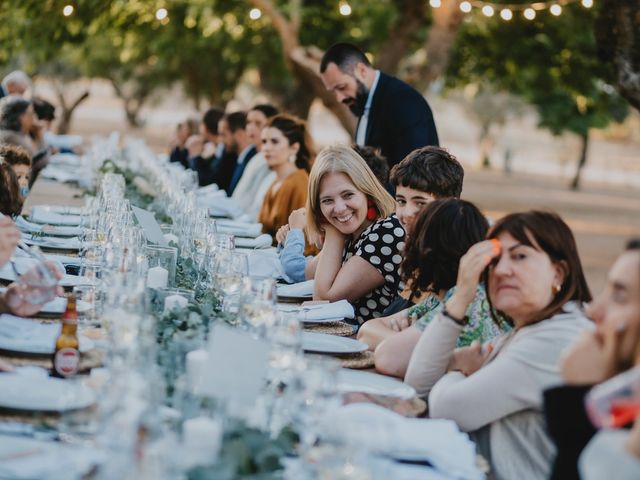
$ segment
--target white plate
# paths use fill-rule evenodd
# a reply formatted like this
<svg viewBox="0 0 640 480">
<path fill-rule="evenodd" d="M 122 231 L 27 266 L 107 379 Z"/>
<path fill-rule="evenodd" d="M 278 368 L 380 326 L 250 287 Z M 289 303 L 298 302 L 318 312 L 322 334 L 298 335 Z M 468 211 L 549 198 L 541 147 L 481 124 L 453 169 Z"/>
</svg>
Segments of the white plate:
<svg viewBox="0 0 640 480">
<path fill-rule="evenodd" d="M 82 277 L 74 275 L 64 274 L 57 284 L 63 287 L 72 287 L 80 284 L 84 285 L 93 284 L 93 280 L 86 277 Z M 30 258 L 18 257 L 14 259 L 14 263 L 20 276 L 36 266 L 37 261 Z M 17 277 L 10 262 L 0 268 L 0 280 L 11 282 L 15 282 Z M 61 264 L 58 268 L 64 268 Z"/>
<path fill-rule="evenodd" d="M 337 387 L 338 391 L 344 393 L 355 392 L 359 392 L 377 395 L 397 397 L 403 399 L 411 399 L 416 396 L 416 392 L 414 388 L 407 384 L 395 378 L 374 373 L 348 369 L 341 369 L 338 373 L 338 382 Z"/>
<path fill-rule="evenodd" d="M 326 334 L 311 332 L 302 332 L 302 346 L 304 351 L 311 352 L 333 354 L 341 354 L 358 353 L 368 350 L 368 345 L 360 341 L 349 338 Z"/>
<path fill-rule="evenodd" d="M 55 211 L 56 207 L 40 206 L 34 206 L 28 220 L 31 222 L 41 224 L 72 226 L 79 226 L 82 221 L 82 216 L 78 215 L 62 214 Z"/>
<path fill-rule="evenodd" d="M 61 327 L 59 323 L 42 323 L 37 320 L 23 318 L 6 314 L 0 315 L 0 350 L 20 353 L 42 355 L 53 354 L 54 350 L 55 341 L 60 331 Z M 80 352 L 85 352 L 95 347 L 94 342 L 90 339 L 79 334 L 80 348 Z"/>
<path fill-rule="evenodd" d="M 83 384 L 67 380 L 48 377 L 43 378 L 3 372 L 0 376 L 0 407 L 9 409 L 35 411 L 65 411 L 86 408 L 94 404 L 96 400 L 94 392 Z"/>
<path fill-rule="evenodd" d="M 60 315 L 65 312 L 66 308 L 66 298 L 61 297 L 58 297 L 44 305 L 40 311 L 40 313 L 55 315 Z M 88 311 L 91 308 L 91 304 L 81 300 L 78 300 L 76 306 L 76 310 L 80 313 Z"/>
</svg>

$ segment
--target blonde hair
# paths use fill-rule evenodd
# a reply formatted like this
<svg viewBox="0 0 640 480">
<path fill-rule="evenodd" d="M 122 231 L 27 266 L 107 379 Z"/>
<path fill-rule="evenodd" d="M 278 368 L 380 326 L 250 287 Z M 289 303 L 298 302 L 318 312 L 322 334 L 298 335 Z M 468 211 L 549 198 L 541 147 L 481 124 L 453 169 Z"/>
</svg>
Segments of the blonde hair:
<svg viewBox="0 0 640 480">
<path fill-rule="evenodd" d="M 322 215 L 319 202 L 320 184 L 325 175 L 332 173 L 342 173 L 346 175 L 357 189 L 363 193 L 374 202 L 380 218 L 386 218 L 395 211 L 395 201 L 375 176 L 362 157 L 347 145 L 335 145 L 323 149 L 317 156 L 310 173 L 309 180 L 309 188 L 306 207 L 307 213 L 307 222 L 306 231 L 311 241 L 315 241 L 319 238 L 321 231 L 320 219 Z"/>
</svg>

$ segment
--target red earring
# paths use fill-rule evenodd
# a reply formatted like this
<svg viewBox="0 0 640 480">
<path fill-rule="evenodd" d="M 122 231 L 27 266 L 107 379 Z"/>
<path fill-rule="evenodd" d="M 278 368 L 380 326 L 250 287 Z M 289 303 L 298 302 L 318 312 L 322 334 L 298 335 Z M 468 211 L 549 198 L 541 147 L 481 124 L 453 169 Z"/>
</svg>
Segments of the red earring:
<svg viewBox="0 0 640 480">
<path fill-rule="evenodd" d="M 374 221 L 378 216 L 378 212 L 375 204 L 370 198 L 367 203 L 368 203 L 367 215 L 366 216 L 367 220 L 372 221 Z"/>
</svg>

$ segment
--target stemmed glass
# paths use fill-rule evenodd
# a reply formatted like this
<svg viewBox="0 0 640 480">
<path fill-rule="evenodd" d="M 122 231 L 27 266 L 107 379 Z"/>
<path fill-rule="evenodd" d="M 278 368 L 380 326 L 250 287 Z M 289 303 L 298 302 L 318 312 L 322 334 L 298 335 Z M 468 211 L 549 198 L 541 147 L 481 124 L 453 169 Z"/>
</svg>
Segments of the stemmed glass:
<svg viewBox="0 0 640 480">
<path fill-rule="evenodd" d="M 248 259 L 247 254 L 234 251 L 222 250 L 217 253 L 214 260 L 213 271 L 213 281 L 215 289 L 223 294 L 223 311 L 231 313 L 237 306 L 237 297 L 241 287 L 244 277 L 248 276 Z"/>
<path fill-rule="evenodd" d="M 265 337 L 269 329 L 275 323 L 276 315 L 275 305 L 276 303 L 276 292 L 275 281 L 270 278 L 247 277 L 243 279 L 240 293 L 239 310 L 239 320 L 246 326 L 252 329 L 261 337 Z"/>
</svg>

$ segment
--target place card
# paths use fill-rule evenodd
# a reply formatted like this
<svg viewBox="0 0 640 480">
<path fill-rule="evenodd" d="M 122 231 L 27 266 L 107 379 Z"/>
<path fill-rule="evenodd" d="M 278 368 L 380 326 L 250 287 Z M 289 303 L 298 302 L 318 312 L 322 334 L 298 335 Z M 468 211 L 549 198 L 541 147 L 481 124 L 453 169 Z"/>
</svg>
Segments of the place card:
<svg viewBox="0 0 640 480">
<path fill-rule="evenodd" d="M 231 414 L 242 414 L 253 408 L 264 384 L 269 362 L 269 346 L 265 341 L 254 338 L 248 332 L 222 325 L 215 325 L 210 332 L 208 351 L 208 363 L 207 374 L 200 381 L 200 394 L 225 400 Z"/>
<path fill-rule="evenodd" d="M 151 243 L 163 246 L 168 246 L 168 243 L 164 236 L 162 231 L 153 213 L 135 206 L 132 206 L 133 212 L 138 222 L 143 229 L 146 239 Z"/>
</svg>

